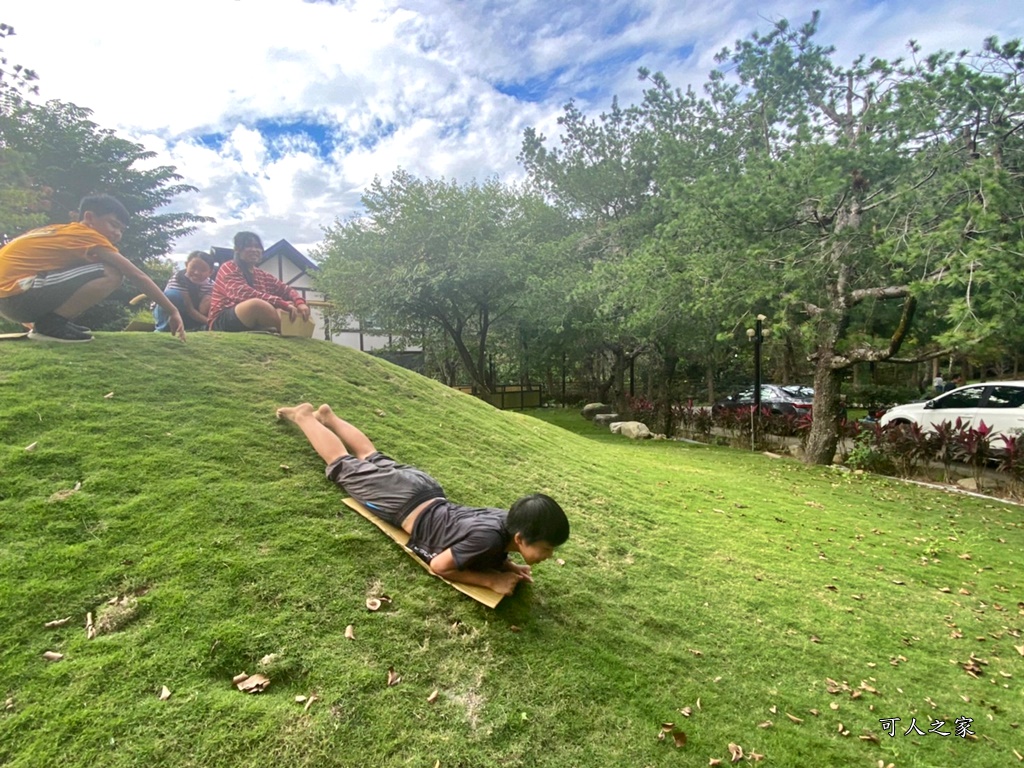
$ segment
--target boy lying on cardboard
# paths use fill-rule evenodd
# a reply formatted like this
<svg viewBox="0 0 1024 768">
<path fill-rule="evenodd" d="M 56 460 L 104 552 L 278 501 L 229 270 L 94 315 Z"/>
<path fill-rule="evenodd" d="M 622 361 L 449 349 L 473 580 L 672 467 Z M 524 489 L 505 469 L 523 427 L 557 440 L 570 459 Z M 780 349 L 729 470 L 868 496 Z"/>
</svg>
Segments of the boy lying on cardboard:
<svg viewBox="0 0 1024 768">
<path fill-rule="evenodd" d="M 315 410 L 310 403 L 278 409 L 277 417 L 295 423 L 326 464 L 326 476 L 383 520 L 410 533 L 409 548 L 429 564 L 430 571 L 450 581 L 486 587 L 502 595 L 510 595 L 520 581 L 533 581 L 531 566 L 549 558 L 569 537 L 569 523 L 560 505 L 545 494 L 535 494 L 518 499 L 509 510 L 465 507 L 447 500 L 440 485 L 431 476 L 411 466 L 399 464 L 378 451 L 363 432 L 337 416 L 327 404 Z M 519 552 L 526 564 L 520 566 L 507 558 L 510 552 Z"/>
</svg>

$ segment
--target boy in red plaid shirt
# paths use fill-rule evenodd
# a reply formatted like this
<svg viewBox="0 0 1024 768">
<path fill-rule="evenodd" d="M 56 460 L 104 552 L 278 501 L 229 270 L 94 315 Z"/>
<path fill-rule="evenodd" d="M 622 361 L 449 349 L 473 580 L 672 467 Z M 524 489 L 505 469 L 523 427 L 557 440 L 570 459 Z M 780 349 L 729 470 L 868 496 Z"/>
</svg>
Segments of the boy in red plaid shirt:
<svg viewBox="0 0 1024 768">
<path fill-rule="evenodd" d="M 251 232 L 238 232 L 234 239 L 234 259 L 220 266 L 214 285 L 209 314 L 209 330 L 235 332 L 258 330 L 281 332 L 281 317 L 278 310 L 286 312 L 293 321 L 299 316 L 305 321 L 309 319 L 310 309 L 298 293 L 269 273 L 256 267 L 263 257 L 263 245 L 259 236 Z"/>
</svg>

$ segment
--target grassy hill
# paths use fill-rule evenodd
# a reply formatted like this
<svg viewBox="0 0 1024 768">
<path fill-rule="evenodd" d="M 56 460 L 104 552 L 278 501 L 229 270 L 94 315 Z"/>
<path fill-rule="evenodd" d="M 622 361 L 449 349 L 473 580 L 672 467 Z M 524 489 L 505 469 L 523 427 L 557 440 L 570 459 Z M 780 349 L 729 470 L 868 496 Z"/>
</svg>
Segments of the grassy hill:
<svg viewBox="0 0 1024 768">
<path fill-rule="evenodd" d="M 705 766 L 712 757 L 730 763 L 730 742 L 776 766 L 990 766 L 1015 764 L 1024 747 L 1024 567 L 1024 515 L 1021 508 L 725 449 L 674 443 L 634 443 L 598 432 L 571 413 L 508 414 L 369 356 L 316 341 L 194 334 L 186 345 L 149 334 L 100 334 L 94 344 L 51 346 L 25 342 L 0 344 L 0 702 L 0 764 L 10 766 Z M 491 612 L 429 576 L 369 523 L 348 510 L 298 431 L 273 419 L 275 407 L 321 401 L 366 430 L 381 449 L 436 474 L 452 499 L 499 506 L 536 489 L 557 497 L 571 517 L 572 537 L 516 594 Z M 264 671 L 272 685 L 258 696 L 236 691 L 232 676 Z M 657 736 L 669 722 L 688 736 L 681 748 Z M 385 594 L 394 600 L 378 613 L 366 611 L 365 598 Z M 954 734 L 957 718 L 972 718 L 973 740 Z M 88 640 L 84 626 L 89 612 L 104 632 Z M 879 720 L 900 717 L 890 738 Z M 402 680 L 388 686 L 389 668 Z"/>
</svg>

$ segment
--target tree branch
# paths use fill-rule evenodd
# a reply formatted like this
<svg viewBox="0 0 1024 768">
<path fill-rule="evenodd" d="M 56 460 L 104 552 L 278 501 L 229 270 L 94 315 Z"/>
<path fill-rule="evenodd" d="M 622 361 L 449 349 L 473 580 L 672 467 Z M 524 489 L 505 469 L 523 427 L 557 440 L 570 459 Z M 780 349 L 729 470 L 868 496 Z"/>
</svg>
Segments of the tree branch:
<svg viewBox="0 0 1024 768">
<path fill-rule="evenodd" d="M 883 300 L 897 298 L 904 298 L 908 296 L 910 292 L 910 287 L 906 285 L 901 286 L 892 286 L 871 288 L 854 290 L 849 295 L 847 301 L 847 305 L 851 307 L 860 304 L 866 299 L 873 298 Z"/>
</svg>

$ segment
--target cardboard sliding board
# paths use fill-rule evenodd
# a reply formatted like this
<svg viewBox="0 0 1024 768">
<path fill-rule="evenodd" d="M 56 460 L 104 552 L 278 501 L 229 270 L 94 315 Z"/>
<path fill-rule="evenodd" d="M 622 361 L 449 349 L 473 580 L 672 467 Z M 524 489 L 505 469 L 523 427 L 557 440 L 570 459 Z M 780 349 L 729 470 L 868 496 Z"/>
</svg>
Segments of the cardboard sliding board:
<svg viewBox="0 0 1024 768">
<path fill-rule="evenodd" d="M 294 320 L 290 319 L 288 313 L 279 310 L 279 314 L 281 319 L 281 330 L 280 335 L 283 337 L 293 337 L 312 338 L 316 325 L 312 320 L 303 320 L 300 316 Z"/>
<path fill-rule="evenodd" d="M 429 565 L 406 546 L 410 535 L 402 529 L 386 522 L 375 515 L 353 498 L 344 498 L 344 503 L 382 530 L 431 575 L 444 581 L 457 590 L 490 608 L 495 608 L 504 596 L 486 587 L 453 582 L 436 575 L 430 570 Z"/>
<path fill-rule="evenodd" d="M 28 339 L 29 331 L 23 331 L 25 332 L 5 333 L 0 335 L 0 341 L 15 341 Z"/>
</svg>

